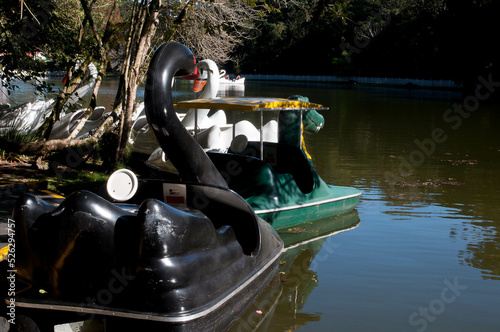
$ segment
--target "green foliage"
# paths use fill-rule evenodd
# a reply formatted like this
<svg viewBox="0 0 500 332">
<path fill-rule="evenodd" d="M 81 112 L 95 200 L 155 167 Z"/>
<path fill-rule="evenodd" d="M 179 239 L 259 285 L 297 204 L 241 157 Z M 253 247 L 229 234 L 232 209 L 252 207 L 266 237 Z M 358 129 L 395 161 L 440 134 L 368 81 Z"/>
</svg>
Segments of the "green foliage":
<svg viewBox="0 0 500 332">
<path fill-rule="evenodd" d="M 246 41 L 237 52 L 248 55 L 241 63 L 243 73 L 294 74 L 330 74 L 402 76 L 464 80 L 470 79 L 482 72 L 497 70 L 495 65 L 500 59 L 500 52 L 493 41 L 500 31 L 500 26 L 494 23 L 500 10 L 500 2 L 488 0 L 449 1 L 445 0 L 351 0 L 347 1 L 321 0 L 301 0 L 289 3 L 278 12 L 270 13 L 258 32 L 254 32 L 253 39 Z"/>
<path fill-rule="evenodd" d="M 343 22 L 348 20 L 344 12 L 348 1 L 302 0 L 295 2 L 291 2 L 281 6 L 279 11 L 270 13 L 265 20 L 258 27 L 260 31 L 254 31 L 251 39 L 245 41 L 242 47 L 237 52 L 249 55 L 241 63 L 242 72 L 250 72 L 280 74 L 321 74 L 327 71 L 333 55 L 332 46 L 340 41 L 338 31 L 342 30 Z M 279 3 L 271 2 L 272 6 L 279 7 Z"/>
<path fill-rule="evenodd" d="M 3 80 L 2 84 L 12 89 L 16 88 L 15 79 L 29 80 L 36 76 L 40 76 L 44 69 L 44 62 L 37 59 L 34 55 L 42 51 L 42 44 L 41 40 L 45 38 L 46 27 L 50 21 L 50 5 L 42 1 L 30 3 L 30 11 L 25 9 L 21 12 L 20 2 L 12 0 L 5 0 L 1 2 L 0 11 L 0 51 L 4 54 L 0 58 L 0 65 L 1 69 L 0 74 Z"/>
<path fill-rule="evenodd" d="M 51 88 L 41 80 L 47 70 L 67 70 L 78 59 L 96 58 L 98 52 L 95 39 L 84 16 L 83 10 L 78 1 L 72 0 L 34 0 L 30 1 L 8 0 L 2 0 L 0 7 L 0 51 L 3 55 L 0 59 L 0 76 L 3 80 L 3 84 L 10 90 L 16 89 L 16 81 L 20 80 L 26 82 L 35 80 L 33 83 L 41 93 L 51 92 Z M 94 22 L 102 38 L 113 47 L 118 41 L 123 40 L 127 30 L 120 23 L 120 16 L 115 17 L 113 25 L 106 31 L 105 26 L 111 7 L 107 0 L 93 2 L 94 6 L 93 12 Z M 44 61 L 34 57 L 35 54 L 45 56 Z"/>
<path fill-rule="evenodd" d="M 67 172 L 65 173 L 66 175 L 65 179 L 69 182 L 82 184 L 96 182 L 101 183 L 105 183 L 107 180 L 109 176 L 105 173 L 87 170 L 81 170 L 83 171 L 73 172 Z M 69 180 L 74 180 L 72 181 Z"/>
<path fill-rule="evenodd" d="M 65 195 L 68 195 L 77 190 L 87 190 L 97 192 L 105 185 L 109 175 L 109 173 L 92 170 L 92 168 L 97 168 L 99 165 L 86 164 L 84 169 L 75 170 L 71 170 L 64 172 L 58 177 L 47 177 L 48 183 L 48 189 L 56 192 L 60 192 Z"/>
</svg>

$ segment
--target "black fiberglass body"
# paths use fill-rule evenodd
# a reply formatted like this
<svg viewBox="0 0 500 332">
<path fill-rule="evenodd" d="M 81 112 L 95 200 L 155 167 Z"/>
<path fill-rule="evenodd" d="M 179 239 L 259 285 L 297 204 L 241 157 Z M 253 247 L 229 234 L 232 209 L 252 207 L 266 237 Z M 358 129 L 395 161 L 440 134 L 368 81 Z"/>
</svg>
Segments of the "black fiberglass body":
<svg viewBox="0 0 500 332">
<path fill-rule="evenodd" d="M 138 206 L 137 212 L 130 213 L 91 192 L 77 191 L 66 198 L 59 206 L 55 207 L 30 194 L 23 195 L 18 200 L 14 210 L 16 259 L 14 268 L 5 265 L 7 276 L 16 275 L 16 294 L 12 297 L 6 296 L 6 304 L 15 303 L 18 315 L 26 316 L 40 328 L 61 321 L 84 320 L 99 314 L 117 326 L 144 326 L 158 323 L 165 330 L 221 330 L 228 327 L 272 279 L 276 273 L 283 244 L 270 225 L 257 217 L 246 201 L 230 189 L 206 155 L 177 119 L 171 100 L 171 82 L 175 76 L 192 74 L 195 69 L 194 56 L 185 46 L 173 42 L 162 45 L 156 52 L 149 68 L 145 99 L 148 120 L 160 144 L 178 169 L 186 189 L 187 203 L 181 208 L 171 206 L 155 199 L 147 199 Z"/>
</svg>

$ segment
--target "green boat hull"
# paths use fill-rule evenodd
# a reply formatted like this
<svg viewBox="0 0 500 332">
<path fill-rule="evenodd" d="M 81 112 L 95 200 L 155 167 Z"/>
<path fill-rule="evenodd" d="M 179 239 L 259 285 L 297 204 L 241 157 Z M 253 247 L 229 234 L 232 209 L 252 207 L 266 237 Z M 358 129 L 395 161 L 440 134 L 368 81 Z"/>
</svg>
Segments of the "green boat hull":
<svg viewBox="0 0 500 332">
<path fill-rule="evenodd" d="M 252 208 L 256 211 L 257 215 L 271 224 L 276 229 L 291 227 L 315 220 L 342 214 L 352 211 L 359 202 L 361 191 L 356 188 L 330 185 L 324 182 L 314 169 L 312 162 L 308 159 L 300 149 L 284 145 L 267 143 L 265 147 L 274 149 L 281 163 L 272 164 L 249 155 L 209 152 L 208 155 L 219 171 L 224 174 L 230 188 L 245 198 Z M 226 172 L 232 168 L 233 172 Z M 259 155 L 258 151 L 252 154 Z M 252 146 L 256 150 L 256 145 Z"/>
<path fill-rule="evenodd" d="M 346 193 L 347 195 L 338 197 L 333 197 L 329 200 L 320 201 L 316 201 L 290 206 L 284 206 L 280 208 L 261 210 L 254 208 L 258 216 L 270 223 L 275 229 L 279 230 L 297 226 L 308 222 L 333 216 L 341 215 L 349 212 L 353 210 L 359 202 L 361 192 L 354 188 L 345 187 L 329 186 L 334 196 L 336 192 Z"/>
</svg>

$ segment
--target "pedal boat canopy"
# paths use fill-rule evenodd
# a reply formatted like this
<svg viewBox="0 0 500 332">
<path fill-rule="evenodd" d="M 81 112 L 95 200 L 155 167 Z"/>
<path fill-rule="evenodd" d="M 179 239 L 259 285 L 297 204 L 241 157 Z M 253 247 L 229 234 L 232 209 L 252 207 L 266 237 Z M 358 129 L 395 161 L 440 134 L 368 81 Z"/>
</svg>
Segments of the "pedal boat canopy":
<svg viewBox="0 0 500 332">
<path fill-rule="evenodd" d="M 296 123 L 302 123 L 303 111 L 317 111 L 326 110 L 330 109 L 319 104 L 297 100 L 281 98 L 265 97 L 228 97 L 224 98 L 212 98 L 198 99 L 178 102 L 174 107 L 181 108 L 187 108 L 231 111 L 260 112 L 260 159 L 264 160 L 264 141 L 263 137 L 264 117 L 264 112 L 271 112 L 296 111 L 298 115 Z M 301 126 L 296 126 L 295 140 L 302 136 L 302 131 Z M 233 139 L 234 137 L 236 122 L 233 122 Z M 197 134 L 196 127 L 196 117 L 195 120 L 195 138 Z"/>
<path fill-rule="evenodd" d="M 198 99 L 179 102 L 173 106 L 181 108 L 221 109 L 223 110 L 242 111 L 280 111 L 293 110 L 297 111 L 304 110 L 326 110 L 330 109 L 319 104 L 281 98 L 254 98 L 248 97 L 244 98 L 236 97 L 228 97 L 226 98 L 204 99 Z"/>
</svg>

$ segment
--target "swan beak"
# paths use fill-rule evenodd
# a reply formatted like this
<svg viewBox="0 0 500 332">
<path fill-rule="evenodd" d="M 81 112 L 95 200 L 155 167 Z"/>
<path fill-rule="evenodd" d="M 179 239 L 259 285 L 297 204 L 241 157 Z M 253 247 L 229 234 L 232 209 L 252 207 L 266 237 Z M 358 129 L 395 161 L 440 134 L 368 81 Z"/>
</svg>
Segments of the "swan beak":
<svg viewBox="0 0 500 332">
<path fill-rule="evenodd" d="M 196 80 L 200 77 L 200 73 L 197 67 L 195 67 L 195 69 L 193 73 L 188 75 L 178 76 L 180 78 L 188 80 Z"/>
<path fill-rule="evenodd" d="M 198 92 L 202 90 L 205 85 L 207 81 L 208 80 L 201 79 L 197 79 L 194 81 L 193 88 L 193 92 Z"/>
</svg>

